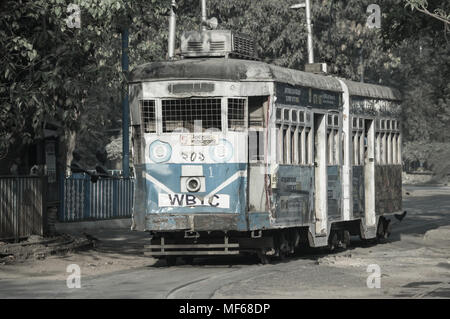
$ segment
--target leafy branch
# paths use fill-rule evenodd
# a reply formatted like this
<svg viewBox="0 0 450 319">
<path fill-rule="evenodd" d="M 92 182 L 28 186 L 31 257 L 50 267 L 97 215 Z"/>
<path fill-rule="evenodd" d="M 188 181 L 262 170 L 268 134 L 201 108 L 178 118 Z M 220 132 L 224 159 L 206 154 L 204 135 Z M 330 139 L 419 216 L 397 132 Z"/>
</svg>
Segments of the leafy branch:
<svg viewBox="0 0 450 319">
<path fill-rule="evenodd" d="M 439 8 L 434 10 L 434 13 L 429 11 L 428 9 L 428 5 L 427 0 L 405 0 L 406 2 L 405 8 L 410 6 L 411 10 L 416 10 L 423 13 L 428 15 L 445 23 L 450 25 L 450 14 L 447 14 L 444 10 Z"/>
</svg>

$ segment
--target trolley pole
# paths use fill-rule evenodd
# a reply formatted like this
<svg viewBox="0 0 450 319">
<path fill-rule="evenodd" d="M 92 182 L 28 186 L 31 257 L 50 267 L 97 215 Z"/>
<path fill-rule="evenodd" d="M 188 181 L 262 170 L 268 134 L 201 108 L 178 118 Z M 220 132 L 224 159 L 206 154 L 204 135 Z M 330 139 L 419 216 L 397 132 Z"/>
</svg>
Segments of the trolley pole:
<svg viewBox="0 0 450 319">
<path fill-rule="evenodd" d="M 175 46 L 176 26 L 176 15 L 175 11 L 177 6 L 175 0 L 172 0 L 171 7 L 169 22 L 169 27 L 168 48 L 168 56 L 169 60 L 173 60 L 175 55 Z"/>
<path fill-rule="evenodd" d="M 313 42 L 312 30 L 311 17 L 311 7 L 310 0 L 306 0 L 304 1 L 306 2 L 297 4 L 290 6 L 291 9 L 295 9 L 304 8 L 306 9 L 306 13 L 307 35 L 307 45 L 308 61 L 309 65 L 314 63 Z"/>
<path fill-rule="evenodd" d="M 123 157 L 122 164 L 123 176 L 128 179 L 129 175 L 129 110 L 128 87 L 128 83 L 125 83 L 125 87 L 123 91 L 122 110 L 122 148 Z M 124 28 L 122 31 L 122 70 L 127 78 L 129 67 L 128 55 L 128 51 L 129 33 L 128 28 Z"/>
</svg>

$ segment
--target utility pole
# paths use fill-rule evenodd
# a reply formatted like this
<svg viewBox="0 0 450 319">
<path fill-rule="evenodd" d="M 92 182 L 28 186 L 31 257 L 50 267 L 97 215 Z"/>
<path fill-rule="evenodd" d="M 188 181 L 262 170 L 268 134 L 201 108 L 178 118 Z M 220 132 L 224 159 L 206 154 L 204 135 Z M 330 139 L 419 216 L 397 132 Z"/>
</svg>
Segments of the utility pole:
<svg viewBox="0 0 450 319">
<path fill-rule="evenodd" d="M 305 0 L 306 6 L 306 10 L 307 30 L 307 36 L 308 56 L 308 63 L 312 64 L 313 62 L 314 64 L 313 42 L 312 34 L 311 17 L 311 9 L 310 0 Z"/>
<path fill-rule="evenodd" d="M 129 175 L 129 108 L 128 87 L 128 83 L 125 83 L 124 93 L 122 104 L 122 154 L 123 152 L 122 160 L 122 164 L 123 176 L 128 179 Z M 129 32 L 126 26 L 122 31 L 122 70 L 127 78 L 129 67 L 128 54 Z"/>
</svg>

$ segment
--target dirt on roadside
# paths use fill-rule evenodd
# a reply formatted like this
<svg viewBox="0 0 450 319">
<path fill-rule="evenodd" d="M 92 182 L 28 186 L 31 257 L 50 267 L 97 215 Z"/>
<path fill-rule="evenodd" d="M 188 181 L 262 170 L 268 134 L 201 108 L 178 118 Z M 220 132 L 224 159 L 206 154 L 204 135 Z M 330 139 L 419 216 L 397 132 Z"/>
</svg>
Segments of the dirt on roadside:
<svg viewBox="0 0 450 319">
<path fill-rule="evenodd" d="M 0 242 L 0 279 L 31 278 L 38 278 L 56 280 L 65 280 L 69 274 L 66 268 L 73 263 L 80 267 L 82 275 L 86 276 L 99 275 L 129 269 L 147 266 L 155 263 L 155 259 L 143 256 L 144 245 L 148 237 L 142 234 L 136 233 L 131 234 L 129 230 L 97 230 L 93 235 L 85 233 L 75 234 L 65 234 L 49 238 L 43 238 L 39 236 L 31 236 L 25 241 L 17 243 L 8 243 Z"/>
</svg>

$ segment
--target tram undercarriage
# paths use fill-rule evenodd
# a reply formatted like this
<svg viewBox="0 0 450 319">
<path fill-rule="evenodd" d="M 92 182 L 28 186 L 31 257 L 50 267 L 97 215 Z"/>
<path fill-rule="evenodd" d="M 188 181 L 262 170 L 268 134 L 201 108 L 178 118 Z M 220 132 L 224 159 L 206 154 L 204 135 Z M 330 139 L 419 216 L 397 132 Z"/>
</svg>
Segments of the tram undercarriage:
<svg viewBox="0 0 450 319">
<path fill-rule="evenodd" d="M 305 226 L 299 227 L 242 232 L 236 231 L 197 231 L 151 232 L 150 244 L 145 246 L 145 255 L 151 257 L 159 259 L 164 258 L 168 266 L 175 265 L 178 256 L 188 264 L 192 263 L 194 257 L 201 257 L 227 255 L 255 255 L 261 264 L 267 264 L 274 260 L 282 260 L 308 248 L 323 248 L 330 252 L 334 252 L 339 249 L 347 249 L 351 244 L 351 236 L 358 236 L 364 243 L 373 244 L 386 240 L 390 234 L 390 219 L 384 216 L 379 216 L 376 231 L 376 237 L 365 240 L 362 220 L 355 220 L 344 222 L 338 222 L 330 224 L 328 236 L 322 236 L 327 245 L 315 247 L 314 235 L 310 231 L 314 226 Z"/>
</svg>

